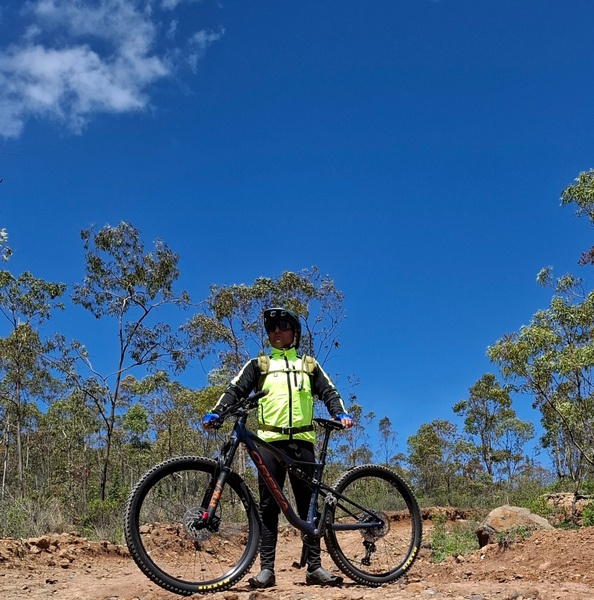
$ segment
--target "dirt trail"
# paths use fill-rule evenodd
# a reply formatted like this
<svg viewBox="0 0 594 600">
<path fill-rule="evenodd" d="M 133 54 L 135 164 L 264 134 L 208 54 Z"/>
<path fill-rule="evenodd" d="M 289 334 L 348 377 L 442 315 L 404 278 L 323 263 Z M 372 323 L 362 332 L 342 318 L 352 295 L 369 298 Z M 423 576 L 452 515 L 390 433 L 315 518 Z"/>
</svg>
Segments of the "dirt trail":
<svg viewBox="0 0 594 600">
<path fill-rule="evenodd" d="M 313 600 L 317 598 L 329 598 L 333 600 L 397 600 L 414 599 L 495 600 L 594 600 L 594 570 L 592 566 L 592 553 L 594 549 L 594 527 L 573 531 L 541 531 L 505 550 L 492 545 L 472 554 L 436 565 L 429 561 L 428 551 L 423 550 L 408 575 L 393 584 L 377 588 L 370 588 L 354 584 L 347 579 L 341 588 L 323 589 L 304 585 L 304 572 L 290 566 L 299 552 L 299 538 L 290 534 L 281 539 L 278 550 L 276 587 L 257 592 L 249 589 L 246 578 L 230 590 L 204 597 L 214 600 Z M 91 543 L 81 538 L 65 535 L 59 536 L 46 536 L 36 543 L 0 539 L 0 596 L 3 600 L 55 598 L 61 600 L 173 600 L 180 597 L 163 590 L 149 581 L 137 568 L 124 548 L 106 542 Z M 335 572 L 330 557 L 324 555 L 324 566 Z"/>
</svg>

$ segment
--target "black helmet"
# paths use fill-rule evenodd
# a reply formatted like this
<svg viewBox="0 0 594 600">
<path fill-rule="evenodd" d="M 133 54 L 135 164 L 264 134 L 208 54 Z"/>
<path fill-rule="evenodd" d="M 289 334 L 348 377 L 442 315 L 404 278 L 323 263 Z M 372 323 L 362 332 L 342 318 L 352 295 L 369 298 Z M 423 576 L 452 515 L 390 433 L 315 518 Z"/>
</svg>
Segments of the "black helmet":
<svg viewBox="0 0 594 600">
<path fill-rule="evenodd" d="M 273 329 L 279 321 L 285 321 L 289 323 L 294 333 L 294 338 L 291 347 L 298 348 L 301 335 L 301 324 L 299 319 L 292 311 L 278 307 L 276 307 L 264 310 L 264 327 L 267 333 Z"/>
</svg>

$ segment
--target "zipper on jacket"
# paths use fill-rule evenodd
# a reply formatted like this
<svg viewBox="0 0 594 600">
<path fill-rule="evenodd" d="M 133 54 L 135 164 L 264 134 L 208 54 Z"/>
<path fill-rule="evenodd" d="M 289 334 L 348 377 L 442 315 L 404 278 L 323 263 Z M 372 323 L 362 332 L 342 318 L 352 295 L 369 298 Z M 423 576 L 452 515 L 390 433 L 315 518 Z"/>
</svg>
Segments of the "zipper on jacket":
<svg viewBox="0 0 594 600">
<path fill-rule="evenodd" d="M 293 404 L 292 399 L 291 376 L 290 378 L 291 372 L 290 365 L 286 354 L 284 354 L 285 364 L 286 362 L 287 376 L 287 381 L 289 401 L 289 427 L 292 428 L 293 422 L 292 406 Z M 289 435 L 290 439 L 293 438 L 292 434 Z"/>
</svg>

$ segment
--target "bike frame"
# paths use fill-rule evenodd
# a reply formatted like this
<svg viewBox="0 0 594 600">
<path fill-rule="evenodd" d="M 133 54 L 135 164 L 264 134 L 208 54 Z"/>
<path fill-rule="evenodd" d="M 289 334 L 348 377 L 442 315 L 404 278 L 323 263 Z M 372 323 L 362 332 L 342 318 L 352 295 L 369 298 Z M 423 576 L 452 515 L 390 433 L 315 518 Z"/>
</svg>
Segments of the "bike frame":
<svg viewBox="0 0 594 600">
<path fill-rule="evenodd" d="M 247 410 L 241 409 L 228 442 L 224 447 L 219 460 L 219 474 L 204 517 L 208 522 L 213 518 L 226 480 L 232 470 L 231 465 L 239 445 L 244 444 L 259 474 L 290 524 L 305 534 L 314 537 L 321 537 L 327 525 L 326 516 L 328 509 L 340 502 L 342 509 L 354 516 L 356 514 L 346 509 L 343 503 L 347 503 L 358 511 L 366 513 L 369 519 L 348 524 L 339 524 L 333 523 L 329 525 L 332 530 L 358 530 L 383 526 L 381 517 L 371 512 L 366 508 L 341 494 L 321 481 L 326 461 L 328 445 L 331 431 L 343 428 L 339 422 L 325 419 L 314 419 L 325 427 L 325 433 L 319 462 L 307 462 L 294 460 L 281 450 L 263 440 L 246 427 Z M 303 480 L 312 488 L 312 492 L 307 519 L 301 519 L 294 510 L 278 482 L 265 466 L 259 448 L 262 447 L 276 456 L 285 466 L 287 472 Z M 320 494 L 325 500 L 316 526 L 316 508 Z M 305 465 L 313 469 L 313 477 L 301 469 Z"/>
</svg>

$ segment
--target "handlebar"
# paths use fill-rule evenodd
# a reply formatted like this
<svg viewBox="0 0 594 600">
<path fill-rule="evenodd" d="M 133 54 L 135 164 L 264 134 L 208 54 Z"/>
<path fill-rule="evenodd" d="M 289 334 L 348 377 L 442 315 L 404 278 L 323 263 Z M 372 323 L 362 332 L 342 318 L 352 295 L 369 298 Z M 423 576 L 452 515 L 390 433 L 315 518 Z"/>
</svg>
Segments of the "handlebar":
<svg viewBox="0 0 594 600">
<path fill-rule="evenodd" d="M 268 394 L 268 390 L 262 390 L 245 398 L 240 399 L 239 401 L 221 412 L 216 420 L 212 422 L 211 427 L 213 429 L 217 429 L 221 427 L 224 422 L 229 416 L 233 416 L 239 414 L 244 409 L 251 409 L 256 407 L 260 399 Z"/>
</svg>

